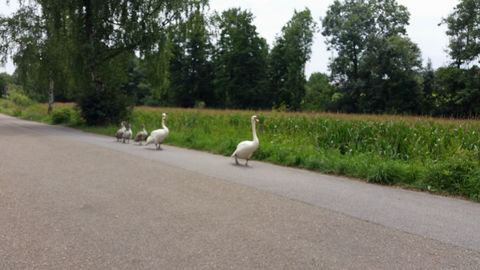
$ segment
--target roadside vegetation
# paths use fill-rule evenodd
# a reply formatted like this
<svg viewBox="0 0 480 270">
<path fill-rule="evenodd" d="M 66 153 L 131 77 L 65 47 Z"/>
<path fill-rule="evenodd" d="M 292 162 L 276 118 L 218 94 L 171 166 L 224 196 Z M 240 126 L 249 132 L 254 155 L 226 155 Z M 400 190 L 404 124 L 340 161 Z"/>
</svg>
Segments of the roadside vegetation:
<svg viewBox="0 0 480 270">
<path fill-rule="evenodd" d="M 166 143 L 230 156 L 238 142 L 252 137 L 248 121 L 253 113 L 258 115 L 261 121 L 257 128 L 260 146 L 252 158 L 273 163 L 363 179 L 370 182 L 407 187 L 480 200 L 479 121 L 387 115 L 427 115 L 471 119 L 480 116 L 480 45 L 471 40 L 480 40 L 479 22 L 480 0 L 461 0 L 439 23 L 447 26 L 449 65 L 435 68 L 429 60 L 426 65 L 420 49 L 407 35 L 410 16 L 408 9 L 394 0 L 335 0 L 321 18 L 314 18 L 309 8 L 293 12 L 291 18 L 278 28 L 278 34 L 271 45 L 260 35 L 254 23 L 255 14 L 248 10 L 232 8 L 219 12 L 209 8 L 209 0 L 165 0 L 151 1 L 36 0 L 19 2 L 19 9 L 9 16 L 0 16 L 0 64 L 13 57 L 16 67 L 14 74 L 0 73 L 0 112 L 30 120 L 63 125 L 112 136 L 121 120 L 131 122 L 135 134 L 144 122 L 148 131 L 161 127 L 161 112 L 168 112 L 167 125 L 171 131 Z M 324 37 L 330 54 L 329 74 L 315 72 L 307 79 L 305 73 L 306 63 L 311 59 L 313 40 L 318 32 Z M 350 114 L 329 114 L 324 111 L 344 112 Z M 11 103 L 6 109 L 6 93 Z"/>
<path fill-rule="evenodd" d="M 298 167 L 330 174 L 347 176 L 363 179 L 369 182 L 390 185 L 397 185 L 442 194 L 467 197 L 480 202 L 480 134 L 480 122 L 476 120 L 462 120 L 404 116 L 313 113 L 297 113 L 273 111 L 255 111 L 136 107 L 128 120 L 132 124 L 135 135 L 140 129 L 143 122 L 148 131 L 161 127 L 161 113 L 167 112 L 166 124 L 171 131 L 165 143 L 173 145 L 212 152 L 217 154 L 230 155 L 239 141 L 251 139 L 251 131 L 249 121 L 251 115 L 258 114 L 260 121 L 257 130 L 260 141 L 260 148 L 254 154 L 253 159 L 289 166 Z M 112 136 L 119 127 L 115 125 L 97 126 L 87 126 L 73 103 L 57 103 L 51 115 L 47 115 L 47 105 L 33 102 L 24 102 L 28 97 L 19 97 L 11 100 L 21 100 L 20 104 L 10 101 L 8 109 L 4 107 L 5 99 L 0 100 L 0 112 L 25 119 L 70 126 L 91 132 Z"/>
</svg>

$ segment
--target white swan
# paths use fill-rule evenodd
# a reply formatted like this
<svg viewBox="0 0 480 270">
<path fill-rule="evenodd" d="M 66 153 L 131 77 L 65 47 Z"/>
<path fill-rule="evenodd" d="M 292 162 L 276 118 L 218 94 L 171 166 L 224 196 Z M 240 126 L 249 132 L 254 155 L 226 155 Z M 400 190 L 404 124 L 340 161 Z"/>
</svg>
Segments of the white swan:
<svg viewBox="0 0 480 270">
<path fill-rule="evenodd" d="M 164 112 L 162 115 L 162 129 L 158 129 L 151 132 L 150 136 L 148 137 L 145 145 L 154 144 L 156 145 L 156 150 L 161 149 L 161 144 L 168 135 L 169 134 L 169 130 L 165 125 L 166 114 Z"/>
<path fill-rule="evenodd" d="M 140 145 L 142 145 L 142 140 L 143 142 L 146 138 L 148 134 L 145 128 L 145 126 L 146 125 L 142 124 L 142 128 L 143 130 L 137 133 L 137 134 L 134 140 L 135 142 L 139 142 Z"/>
<path fill-rule="evenodd" d="M 124 121 L 121 122 L 121 127 L 116 133 L 117 142 L 118 142 L 123 138 L 123 134 L 126 130 Z"/>
<path fill-rule="evenodd" d="M 129 129 L 123 133 L 123 143 L 125 143 L 126 139 L 128 144 L 129 142 L 132 137 L 132 133 L 131 124 L 129 124 Z"/>
<path fill-rule="evenodd" d="M 259 146 L 259 142 L 258 138 L 256 134 L 256 127 L 255 129 L 256 124 L 259 120 L 258 119 L 255 115 L 251 117 L 252 132 L 253 136 L 253 141 L 243 141 L 238 144 L 236 149 L 232 155 L 232 157 L 235 157 L 235 161 L 238 166 L 239 162 L 238 164 L 238 158 L 242 159 L 246 159 L 245 167 L 246 166 L 248 166 L 248 161 L 254 152 L 258 147 Z"/>
</svg>

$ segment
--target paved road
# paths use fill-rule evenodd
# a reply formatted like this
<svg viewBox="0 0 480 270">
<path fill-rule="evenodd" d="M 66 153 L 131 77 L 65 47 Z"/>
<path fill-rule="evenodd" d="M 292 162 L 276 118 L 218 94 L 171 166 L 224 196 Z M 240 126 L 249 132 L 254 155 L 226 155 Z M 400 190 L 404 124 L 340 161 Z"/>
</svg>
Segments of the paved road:
<svg viewBox="0 0 480 270">
<path fill-rule="evenodd" d="M 113 138 L 85 133 L 67 128 L 45 125 L 0 115 L 0 269 L 480 269 L 480 204 L 465 201 L 381 186 L 253 161 L 250 168 L 235 166 L 230 158 L 168 146 L 161 152 L 152 148 L 116 143 Z"/>
</svg>

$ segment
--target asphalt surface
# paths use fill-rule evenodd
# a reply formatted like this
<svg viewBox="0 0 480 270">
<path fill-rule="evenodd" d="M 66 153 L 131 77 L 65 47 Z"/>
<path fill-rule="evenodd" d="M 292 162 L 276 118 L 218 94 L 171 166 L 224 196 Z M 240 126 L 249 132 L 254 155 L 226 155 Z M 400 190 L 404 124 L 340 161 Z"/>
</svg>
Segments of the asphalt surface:
<svg viewBox="0 0 480 270">
<path fill-rule="evenodd" d="M 0 269 L 480 269 L 480 204 L 462 200 L 368 184 L 358 181 L 253 161 L 248 168 L 234 165 L 231 158 L 166 145 L 160 152 L 148 147 L 117 143 L 114 137 L 100 136 L 62 127 L 51 126 L 0 115 Z"/>
</svg>

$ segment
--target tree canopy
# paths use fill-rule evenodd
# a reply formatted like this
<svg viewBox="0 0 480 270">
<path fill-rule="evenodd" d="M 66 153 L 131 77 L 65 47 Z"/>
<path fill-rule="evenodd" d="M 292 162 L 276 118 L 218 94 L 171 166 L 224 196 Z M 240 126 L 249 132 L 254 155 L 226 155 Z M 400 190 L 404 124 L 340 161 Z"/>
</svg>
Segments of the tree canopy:
<svg viewBox="0 0 480 270">
<path fill-rule="evenodd" d="M 408 36 L 406 30 L 410 17 L 407 8 L 394 0 L 334 0 L 320 21 L 322 34 L 330 51 L 329 74 L 313 72 L 307 82 L 305 68 L 312 55 L 312 44 L 318 31 L 316 22 L 308 8 L 293 12 L 292 17 L 281 27 L 271 47 L 260 34 L 255 24 L 255 13 L 239 8 L 231 8 L 219 13 L 209 9 L 208 0 L 35 0 L 29 1 L 19 0 L 20 8 L 9 17 L 0 17 L 0 63 L 12 57 L 16 65 L 16 71 L 9 83 L 20 84 L 25 94 L 38 101 L 49 102 L 51 110 L 54 101 L 76 101 L 86 122 L 93 125 L 119 122 L 128 118 L 132 107 L 137 105 L 254 109 L 273 109 L 381 113 L 397 113 L 466 116 L 478 115 L 480 106 L 480 74 L 477 66 L 480 52 L 480 0 L 461 0 L 451 13 L 440 22 L 448 27 L 447 34 L 450 39 L 448 52 L 452 60 L 451 66 L 434 69 L 430 63 L 424 67 L 420 49 Z"/>
<path fill-rule="evenodd" d="M 416 104 L 421 94 L 417 76 L 422 64 L 420 50 L 406 35 L 406 28 L 409 18 L 408 10 L 394 0 L 348 0 L 342 1 L 336 0 L 329 8 L 326 15 L 322 20 L 323 29 L 322 33 L 325 37 L 328 48 L 336 51 L 336 56 L 331 60 L 330 67 L 334 81 L 339 85 L 339 90 L 341 94 L 338 105 L 341 109 L 350 112 L 372 112 L 381 113 L 386 112 L 395 113 L 416 112 L 418 106 Z"/>
<path fill-rule="evenodd" d="M 447 24 L 448 29 L 446 33 L 450 37 L 449 48 L 449 54 L 457 68 L 460 68 L 463 64 L 473 62 L 471 61 L 479 60 L 480 50 L 480 18 L 478 14 L 480 14 L 480 0 L 462 0 L 454 9 L 454 11 L 441 21 L 442 23 Z"/>
<path fill-rule="evenodd" d="M 305 10 L 299 12 L 295 11 L 292 18 L 282 29 L 281 35 L 277 38 L 271 53 L 269 66 L 271 87 L 272 91 L 274 104 L 277 106 L 284 104 L 287 108 L 294 110 L 300 109 L 305 95 L 305 85 L 306 81 L 305 74 L 305 64 L 310 59 L 313 40 L 313 36 L 316 30 L 316 24 L 313 20 L 310 9 L 306 8 Z"/>
<path fill-rule="evenodd" d="M 238 8 L 232 8 L 221 13 L 215 16 L 215 22 L 218 26 L 219 34 L 214 56 L 215 68 L 215 76 L 214 81 L 218 97 L 227 108 L 249 108 L 251 109 L 264 107 L 265 96 L 263 92 L 266 88 L 266 71 L 268 51 L 268 46 L 266 40 L 259 35 L 253 22 L 254 17 L 252 13 Z"/>
</svg>

